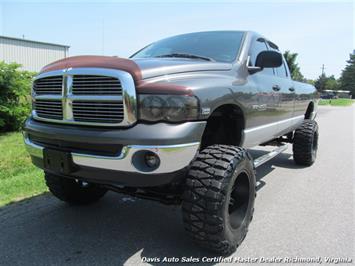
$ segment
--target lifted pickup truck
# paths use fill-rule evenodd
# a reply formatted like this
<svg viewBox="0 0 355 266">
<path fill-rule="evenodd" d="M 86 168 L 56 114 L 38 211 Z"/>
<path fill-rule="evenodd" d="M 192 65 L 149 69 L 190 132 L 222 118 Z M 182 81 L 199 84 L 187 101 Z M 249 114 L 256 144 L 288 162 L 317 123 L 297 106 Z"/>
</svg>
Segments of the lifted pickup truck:
<svg viewBox="0 0 355 266">
<path fill-rule="evenodd" d="M 255 32 L 231 31 L 216 31 L 185 34 L 168 38 L 148 45 L 127 59 L 102 56 L 76 56 L 57 61 L 44 67 L 34 81 L 32 94 L 33 110 L 24 127 L 25 144 L 34 164 L 44 170 L 46 182 L 51 192 L 58 198 L 69 203 L 86 204 L 97 201 L 109 190 L 158 201 L 169 204 L 181 204 L 184 224 L 187 231 L 198 243 L 221 254 L 227 255 L 234 251 L 244 238 L 253 215 L 256 192 L 255 168 L 285 150 L 287 143 L 293 143 L 293 157 L 296 164 L 308 166 L 313 164 L 316 157 L 318 137 L 318 127 L 315 120 L 318 99 L 315 87 L 292 80 L 285 60 L 275 44 Z M 258 145 L 275 145 L 275 150 L 254 160 L 246 149 Z"/>
</svg>

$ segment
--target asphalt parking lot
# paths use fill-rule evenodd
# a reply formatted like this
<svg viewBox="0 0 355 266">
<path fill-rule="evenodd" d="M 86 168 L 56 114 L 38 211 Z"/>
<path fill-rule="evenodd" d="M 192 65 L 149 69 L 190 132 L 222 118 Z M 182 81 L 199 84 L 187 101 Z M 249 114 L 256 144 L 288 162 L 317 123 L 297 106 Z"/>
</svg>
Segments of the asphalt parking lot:
<svg viewBox="0 0 355 266">
<path fill-rule="evenodd" d="M 354 116 L 355 106 L 351 107 L 320 107 L 317 120 L 320 128 L 319 150 L 316 163 L 310 168 L 297 167 L 293 162 L 291 147 L 285 152 L 259 168 L 257 172 L 258 188 L 254 218 L 246 238 L 233 257 L 248 258 L 269 258 L 278 257 L 303 258 L 318 257 L 349 258 L 355 259 L 354 235 L 355 230 L 354 215 Z M 7 265 L 135 265 L 141 263 L 143 258 L 174 258 L 189 257 L 200 258 L 215 256 L 194 245 L 184 233 L 179 207 L 166 206 L 113 193 L 109 193 L 102 201 L 91 206 L 75 207 L 67 205 L 46 194 L 0 208 L 0 265 Z M 262 154 L 261 150 L 253 150 L 253 155 Z"/>
</svg>

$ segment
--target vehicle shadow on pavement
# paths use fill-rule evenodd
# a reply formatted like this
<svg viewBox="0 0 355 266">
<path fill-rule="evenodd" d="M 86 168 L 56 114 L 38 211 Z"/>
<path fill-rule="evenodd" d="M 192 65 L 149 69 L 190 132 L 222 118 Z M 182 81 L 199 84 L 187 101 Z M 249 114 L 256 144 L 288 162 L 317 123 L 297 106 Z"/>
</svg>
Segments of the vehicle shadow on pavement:
<svg viewBox="0 0 355 266">
<path fill-rule="evenodd" d="M 181 214 L 180 207 L 168 206 L 153 202 L 134 198 L 110 192 L 99 202 L 89 206 L 71 206 L 56 199 L 48 193 L 0 208 L 0 265 L 38 265 L 59 264 L 80 265 L 84 264 L 107 265 L 137 264 L 145 260 L 151 264 L 159 264 L 157 260 L 162 262 L 164 257 L 171 258 L 193 257 L 202 260 L 203 257 L 215 257 L 215 254 L 205 251 L 193 243 L 184 231 Z M 275 166 L 293 168 L 297 167 L 293 162 L 290 154 L 284 153 L 263 165 L 257 169 L 258 190 L 262 188 L 265 184 L 263 177 L 269 174 Z M 252 151 L 253 156 L 264 153 L 266 151 Z M 213 263 L 203 263 L 208 265 Z"/>
<path fill-rule="evenodd" d="M 61 202 L 46 192 L 45 194 L 17 203 L 11 204 L 0 209 L 0 265 L 47 265 L 52 264 L 93 265 L 112 265 L 135 264 L 140 263 L 143 259 L 158 260 L 162 261 L 164 257 L 173 258 L 192 257 L 197 258 L 216 256 L 203 250 L 190 241 L 184 230 L 180 211 L 180 207 L 166 206 L 158 203 L 137 199 L 114 193 L 108 193 L 101 201 L 90 206 L 71 206 Z M 156 264 L 152 260 L 150 264 Z"/>
</svg>

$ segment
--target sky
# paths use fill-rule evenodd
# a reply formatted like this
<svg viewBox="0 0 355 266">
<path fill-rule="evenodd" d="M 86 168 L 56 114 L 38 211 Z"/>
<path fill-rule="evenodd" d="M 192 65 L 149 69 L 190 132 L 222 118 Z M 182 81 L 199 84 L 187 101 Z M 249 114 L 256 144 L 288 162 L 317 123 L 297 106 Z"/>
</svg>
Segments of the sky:
<svg viewBox="0 0 355 266">
<path fill-rule="evenodd" d="M 355 27 L 354 23 L 355 5 L 353 1 L 283 1 L 279 0 L 271 1 L 185 1 L 132 1 L 128 2 L 116 1 L 100 2 L 91 1 L 84 3 L 80 0 L 74 1 L 65 0 L 59 3 L 44 1 L 6 1 L 0 0 L 0 35 L 30 39 L 40 41 L 70 45 L 69 54 L 74 55 L 92 54 L 97 55 L 114 55 L 122 57 L 127 57 L 146 45 L 157 40 L 170 36 L 183 33 L 210 30 L 252 30 L 260 33 L 278 45 L 281 51 L 289 50 L 298 53 L 298 62 L 302 72 L 306 78 L 316 79 L 321 73 L 321 68 L 324 63 L 326 75 L 334 74 L 338 78 L 345 65 L 350 53 L 355 49 Z"/>
</svg>

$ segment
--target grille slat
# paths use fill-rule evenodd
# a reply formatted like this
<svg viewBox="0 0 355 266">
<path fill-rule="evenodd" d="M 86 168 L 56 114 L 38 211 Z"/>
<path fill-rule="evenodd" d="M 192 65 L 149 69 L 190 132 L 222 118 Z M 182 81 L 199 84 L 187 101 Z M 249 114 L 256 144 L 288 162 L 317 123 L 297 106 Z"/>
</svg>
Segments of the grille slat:
<svg viewBox="0 0 355 266">
<path fill-rule="evenodd" d="M 87 83 L 91 84 L 89 83 L 96 84 L 109 84 L 120 85 L 120 82 L 117 80 L 96 80 L 92 79 L 88 80 L 78 80 L 76 79 L 72 81 L 74 82 L 74 83 L 78 85 L 89 84 Z"/>
<path fill-rule="evenodd" d="M 102 79 L 93 77 L 93 78 L 80 79 L 79 77 L 75 76 L 73 82 L 78 83 L 109 83 L 120 84 L 120 81 L 118 79 L 114 78 L 106 79 Z"/>
<path fill-rule="evenodd" d="M 62 94 L 62 90 L 63 78 L 62 76 L 57 76 L 53 77 L 47 77 L 39 79 L 36 80 L 33 85 L 33 90 L 35 94 L 40 95 L 46 95 L 44 94 L 53 95 L 58 95 Z"/>
<path fill-rule="evenodd" d="M 99 123 L 105 122 L 103 123 L 117 123 L 121 121 L 122 119 L 123 118 L 113 119 L 92 117 L 77 117 L 76 120 L 77 121 L 83 122 L 87 121 Z"/>
<path fill-rule="evenodd" d="M 105 109 L 107 110 L 100 109 L 100 110 L 89 108 L 91 109 L 82 109 L 76 108 L 74 109 L 78 112 L 93 113 L 108 113 L 108 114 L 112 113 L 113 110 L 111 109 Z M 123 112 L 123 109 L 114 109 L 120 112 Z"/>
<path fill-rule="evenodd" d="M 73 94 L 82 95 L 121 95 L 122 93 L 121 83 L 118 79 L 111 77 L 100 76 L 90 75 L 75 75 L 73 78 L 72 90 Z"/>
<path fill-rule="evenodd" d="M 62 108 L 61 104 L 53 103 L 54 104 L 48 103 L 38 103 L 37 102 L 36 107 L 45 108 L 52 108 L 50 109 L 56 108 L 60 109 Z"/>
<path fill-rule="evenodd" d="M 93 91 L 87 90 L 77 90 L 75 91 L 75 95 L 121 95 L 121 92 L 119 91 L 109 91 L 102 89 L 101 91 L 97 89 Z"/>
<path fill-rule="evenodd" d="M 84 85 L 86 86 L 77 86 L 75 87 L 75 91 L 86 90 L 113 90 L 114 92 L 116 91 L 120 91 L 120 89 L 119 89 L 115 86 L 104 86 L 100 85 L 100 87 L 98 86 L 90 86 Z"/>
<path fill-rule="evenodd" d="M 62 109 L 55 109 L 48 107 L 49 108 L 42 107 L 38 107 L 37 105 L 37 111 L 41 111 L 48 112 L 46 111 L 53 112 L 59 112 L 60 114 L 61 110 Z"/>
<path fill-rule="evenodd" d="M 93 121 L 100 122 L 105 121 L 108 123 L 118 123 L 122 121 L 124 117 L 123 106 L 122 102 L 116 103 L 118 102 L 102 102 L 94 101 L 96 102 L 90 101 L 73 101 L 73 113 L 75 121 Z"/>
<path fill-rule="evenodd" d="M 54 94 L 58 95 L 60 94 L 55 91 L 49 90 L 42 90 L 36 93 L 39 95 L 53 95 L 51 94 L 55 95 Z"/>
<path fill-rule="evenodd" d="M 41 116 L 51 116 L 61 118 L 61 114 L 59 113 L 47 112 L 38 110 L 37 113 L 38 114 Z"/>
<path fill-rule="evenodd" d="M 58 87 L 59 84 L 58 83 L 62 82 L 60 81 L 57 82 L 45 83 L 44 82 L 35 84 L 33 85 L 38 88 L 41 87 L 41 88 L 44 87 L 42 88 Z"/>
<path fill-rule="evenodd" d="M 73 84 L 76 86 L 88 86 L 93 85 L 91 86 L 104 85 L 113 85 L 119 87 L 120 87 L 121 84 L 120 83 L 117 79 L 117 81 L 108 81 L 102 80 L 104 81 L 95 80 L 91 80 L 81 81 L 73 80 Z"/>
<path fill-rule="evenodd" d="M 42 113 L 38 116 L 40 117 L 59 120 L 61 119 L 61 116 L 57 115 L 49 114 L 42 114 Z"/>
<path fill-rule="evenodd" d="M 107 113 L 102 113 L 98 112 L 94 113 L 92 112 L 86 113 L 88 112 L 75 112 L 75 116 L 80 117 L 84 116 L 93 117 L 93 118 L 96 117 L 119 117 L 123 116 L 123 112 L 121 113 L 114 114 L 106 112 Z"/>
<path fill-rule="evenodd" d="M 62 119 L 62 105 L 60 100 L 55 101 L 43 100 L 39 100 L 37 99 L 34 103 L 35 108 L 37 116 L 42 118 L 46 118 L 60 120 Z"/>
<path fill-rule="evenodd" d="M 76 105 L 79 106 L 90 106 L 88 107 L 93 106 L 93 107 L 97 106 L 100 106 L 105 107 L 103 106 L 114 107 L 118 107 L 122 106 L 122 103 L 113 103 L 97 102 L 93 101 L 89 102 L 80 102 L 76 101 Z"/>
<path fill-rule="evenodd" d="M 88 75 L 76 75 L 76 80 L 96 80 L 94 81 L 99 80 L 117 80 L 116 78 L 112 77 L 104 76 Z"/>
<path fill-rule="evenodd" d="M 39 117 L 48 115 L 53 116 L 58 116 L 59 119 L 62 119 L 62 112 L 54 112 L 46 110 L 37 110 L 36 113 L 37 111 L 37 115 L 41 116 Z"/>
<path fill-rule="evenodd" d="M 54 105 L 48 104 L 37 104 L 36 107 L 41 108 L 45 108 L 56 109 L 54 108 L 60 109 L 63 107 L 60 105 L 52 104 Z"/>
<path fill-rule="evenodd" d="M 40 84 L 52 84 L 58 82 L 60 82 L 62 79 L 62 77 L 60 77 L 56 79 L 52 79 L 44 78 L 40 79 Z"/>
</svg>

